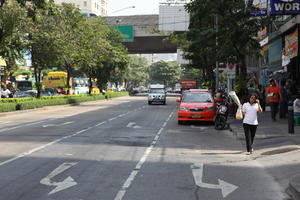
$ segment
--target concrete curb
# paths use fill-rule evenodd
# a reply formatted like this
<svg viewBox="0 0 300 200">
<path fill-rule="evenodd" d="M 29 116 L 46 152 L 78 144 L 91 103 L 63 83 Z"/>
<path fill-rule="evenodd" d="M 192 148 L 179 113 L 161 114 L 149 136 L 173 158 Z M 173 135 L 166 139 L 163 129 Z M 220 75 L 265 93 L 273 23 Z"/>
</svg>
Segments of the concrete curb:
<svg viewBox="0 0 300 200">
<path fill-rule="evenodd" d="M 287 189 L 287 193 L 295 200 L 300 200 L 300 175 L 295 175 L 297 176 L 292 177 L 289 182 L 289 188 Z"/>
</svg>

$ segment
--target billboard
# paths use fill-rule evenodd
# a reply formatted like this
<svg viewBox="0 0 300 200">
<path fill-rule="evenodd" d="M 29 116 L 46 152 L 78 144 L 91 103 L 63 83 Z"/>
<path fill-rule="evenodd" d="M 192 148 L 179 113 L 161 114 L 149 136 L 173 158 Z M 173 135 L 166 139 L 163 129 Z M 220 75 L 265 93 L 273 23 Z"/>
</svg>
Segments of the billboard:
<svg viewBox="0 0 300 200">
<path fill-rule="evenodd" d="M 287 55 L 291 58 L 296 57 L 298 54 L 298 29 L 295 30 L 295 31 L 285 36 L 285 50 Z"/>
<path fill-rule="evenodd" d="M 250 14 L 253 16 L 266 16 L 268 13 L 268 0 L 248 0 L 246 1 L 247 3 L 247 7 L 250 8 Z"/>
<path fill-rule="evenodd" d="M 121 25 L 117 27 L 119 31 L 124 37 L 123 42 L 133 42 L 134 40 L 134 33 L 133 26 L 125 25 Z"/>
<path fill-rule="evenodd" d="M 270 5 L 271 9 L 270 14 L 273 15 L 287 15 L 296 14 L 300 14 L 300 0 L 270 0 Z"/>
</svg>

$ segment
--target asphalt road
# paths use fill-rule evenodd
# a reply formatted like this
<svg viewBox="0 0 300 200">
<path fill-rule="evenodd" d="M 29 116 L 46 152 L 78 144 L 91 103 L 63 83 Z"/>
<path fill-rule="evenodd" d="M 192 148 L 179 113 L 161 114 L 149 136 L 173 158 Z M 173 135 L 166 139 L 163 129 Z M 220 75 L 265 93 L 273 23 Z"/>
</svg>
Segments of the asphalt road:
<svg viewBox="0 0 300 200">
<path fill-rule="evenodd" d="M 111 100 L 88 103 L 77 106 L 55 107 L 24 112 L 19 114 L 1 114 L 0 119 L 0 200 L 172 200 L 218 200 L 222 199 L 239 200 L 281 200 L 287 198 L 279 185 L 258 162 L 245 154 L 245 148 L 243 143 L 237 140 L 227 131 L 216 131 L 212 125 L 199 123 L 195 124 L 178 125 L 176 113 L 177 104 L 174 97 L 169 97 L 166 105 L 147 105 L 147 97 L 124 97 Z"/>
</svg>

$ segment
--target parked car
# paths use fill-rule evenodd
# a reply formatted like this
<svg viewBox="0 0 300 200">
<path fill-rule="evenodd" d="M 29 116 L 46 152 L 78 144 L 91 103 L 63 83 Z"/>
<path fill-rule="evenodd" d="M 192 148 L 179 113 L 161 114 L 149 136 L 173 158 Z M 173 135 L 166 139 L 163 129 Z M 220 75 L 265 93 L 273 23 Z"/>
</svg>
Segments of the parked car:
<svg viewBox="0 0 300 200">
<path fill-rule="evenodd" d="M 187 91 L 183 94 L 181 99 L 177 99 L 176 101 L 180 103 L 180 105 L 178 111 L 178 124 L 182 124 L 187 121 L 209 121 L 213 122 L 216 114 L 216 106 L 213 97 L 212 93 L 207 90 L 193 90 L 191 91 Z"/>
<path fill-rule="evenodd" d="M 25 91 L 17 90 L 16 91 L 13 97 L 16 98 L 31 97 L 32 97 L 32 95 Z"/>
</svg>

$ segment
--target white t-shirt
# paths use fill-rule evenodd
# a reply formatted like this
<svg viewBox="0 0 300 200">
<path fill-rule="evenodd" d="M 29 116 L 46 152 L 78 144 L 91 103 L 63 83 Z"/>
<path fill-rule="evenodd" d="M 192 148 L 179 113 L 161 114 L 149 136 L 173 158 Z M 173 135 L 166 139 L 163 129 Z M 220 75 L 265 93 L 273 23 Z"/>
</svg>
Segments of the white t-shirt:
<svg viewBox="0 0 300 200">
<path fill-rule="evenodd" d="M 251 107 L 250 103 L 244 103 L 242 107 L 242 112 L 245 113 L 243 121 L 243 123 L 253 125 L 258 125 L 257 112 L 258 114 L 259 107 L 257 103 L 254 103 Z"/>
<path fill-rule="evenodd" d="M 293 108 L 294 112 L 300 112 L 300 99 L 297 98 L 293 103 Z"/>
</svg>

